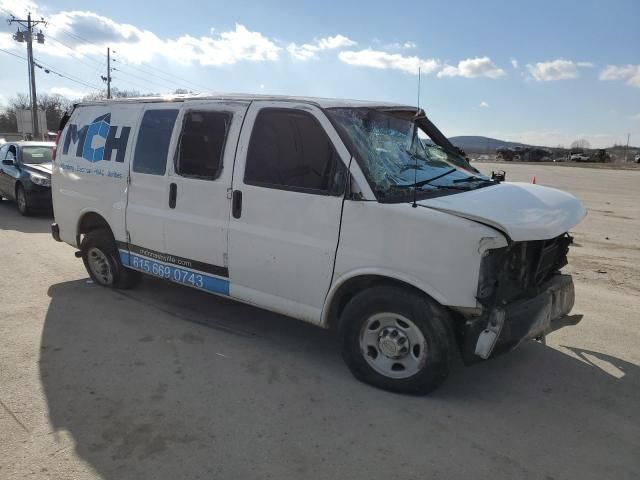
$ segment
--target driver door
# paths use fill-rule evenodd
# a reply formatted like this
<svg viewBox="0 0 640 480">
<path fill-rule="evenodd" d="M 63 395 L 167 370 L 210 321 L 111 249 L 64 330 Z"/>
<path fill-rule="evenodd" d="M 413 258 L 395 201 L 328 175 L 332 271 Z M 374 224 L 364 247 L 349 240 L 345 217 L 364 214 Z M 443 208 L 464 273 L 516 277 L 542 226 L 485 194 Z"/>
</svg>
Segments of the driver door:
<svg viewBox="0 0 640 480">
<path fill-rule="evenodd" d="M 312 322 L 318 322 L 333 273 L 334 260 L 339 237 L 341 213 L 349 156 L 336 131 L 320 109 L 310 105 L 291 102 L 253 102 L 248 110 L 240 139 L 233 176 L 232 214 L 229 229 L 229 269 L 231 280 L 231 296 L 282 313 Z"/>
</svg>

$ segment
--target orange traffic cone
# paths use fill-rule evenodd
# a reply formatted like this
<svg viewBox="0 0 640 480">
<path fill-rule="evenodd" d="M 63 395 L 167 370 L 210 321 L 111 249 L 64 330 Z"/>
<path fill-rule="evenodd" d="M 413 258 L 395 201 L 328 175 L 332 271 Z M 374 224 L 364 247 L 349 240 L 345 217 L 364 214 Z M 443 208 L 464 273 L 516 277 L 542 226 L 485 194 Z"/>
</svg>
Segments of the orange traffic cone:
<svg viewBox="0 0 640 480">
<path fill-rule="evenodd" d="M 536 181 L 536 177 L 535 174 L 532 178 L 532 184 L 536 184 L 537 183 Z"/>
</svg>

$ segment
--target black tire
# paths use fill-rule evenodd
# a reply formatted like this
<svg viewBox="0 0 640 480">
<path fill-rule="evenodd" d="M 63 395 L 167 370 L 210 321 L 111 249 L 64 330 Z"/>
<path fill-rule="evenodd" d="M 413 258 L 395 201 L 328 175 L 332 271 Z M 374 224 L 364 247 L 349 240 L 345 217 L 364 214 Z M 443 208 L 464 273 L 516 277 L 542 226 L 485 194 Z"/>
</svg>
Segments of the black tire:
<svg viewBox="0 0 640 480">
<path fill-rule="evenodd" d="M 16 188 L 16 201 L 20 214 L 24 216 L 31 216 L 32 212 L 28 195 L 20 183 Z"/>
<path fill-rule="evenodd" d="M 102 286 L 120 289 L 129 289 L 135 287 L 140 281 L 141 277 L 141 273 L 127 268 L 122 265 L 116 244 L 111 233 L 104 229 L 97 229 L 89 232 L 85 235 L 81 243 L 80 248 L 84 265 L 92 280 L 96 283 Z M 97 262 L 101 264 L 101 268 L 96 266 Z"/>
<path fill-rule="evenodd" d="M 422 395 L 429 393 L 439 386 L 448 376 L 455 357 L 455 341 L 452 329 L 452 320 L 449 314 L 444 308 L 428 297 L 404 288 L 395 286 L 377 286 L 363 291 L 350 300 L 343 310 L 339 325 L 339 333 L 343 358 L 353 374 L 359 380 L 379 388 L 395 392 Z M 382 374 L 371 366 L 365 356 L 370 355 L 361 348 L 360 340 L 369 319 L 375 315 L 383 312 L 397 314 L 411 321 L 422 333 L 427 346 L 425 350 L 426 360 L 418 366 L 419 370 L 410 376 L 403 378 L 394 378 Z"/>
</svg>

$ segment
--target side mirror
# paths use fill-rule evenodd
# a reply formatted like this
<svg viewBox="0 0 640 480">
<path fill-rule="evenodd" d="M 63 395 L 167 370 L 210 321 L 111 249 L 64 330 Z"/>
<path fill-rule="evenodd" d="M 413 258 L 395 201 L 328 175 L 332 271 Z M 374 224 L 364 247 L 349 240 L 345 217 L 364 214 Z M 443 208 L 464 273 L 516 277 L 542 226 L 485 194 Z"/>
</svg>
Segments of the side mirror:
<svg viewBox="0 0 640 480">
<path fill-rule="evenodd" d="M 15 166 L 15 160 L 13 159 L 4 159 L 2 162 L 3 165 L 11 166 Z"/>
<path fill-rule="evenodd" d="M 506 172 L 503 170 L 500 170 L 496 171 L 492 171 L 491 178 L 494 182 L 495 181 L 499 183 L 502 182 L 506 180 Z"/>
</svg>

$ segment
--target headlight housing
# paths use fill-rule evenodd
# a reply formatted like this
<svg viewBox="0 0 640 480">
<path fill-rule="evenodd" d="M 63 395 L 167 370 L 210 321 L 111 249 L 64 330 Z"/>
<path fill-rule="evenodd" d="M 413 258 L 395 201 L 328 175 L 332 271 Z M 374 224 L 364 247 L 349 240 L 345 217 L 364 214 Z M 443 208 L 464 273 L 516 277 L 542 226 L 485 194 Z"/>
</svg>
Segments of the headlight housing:
<svg viewBox="0 0 640 480">
<path fill-rule="evenodd" d="M 45 176 L 33 173 L 30 173 L 29 175 L 32 182 L 37 185 L 45 187 L 50 187 L 51 185 L 51 179 Z"/>
</svg>

